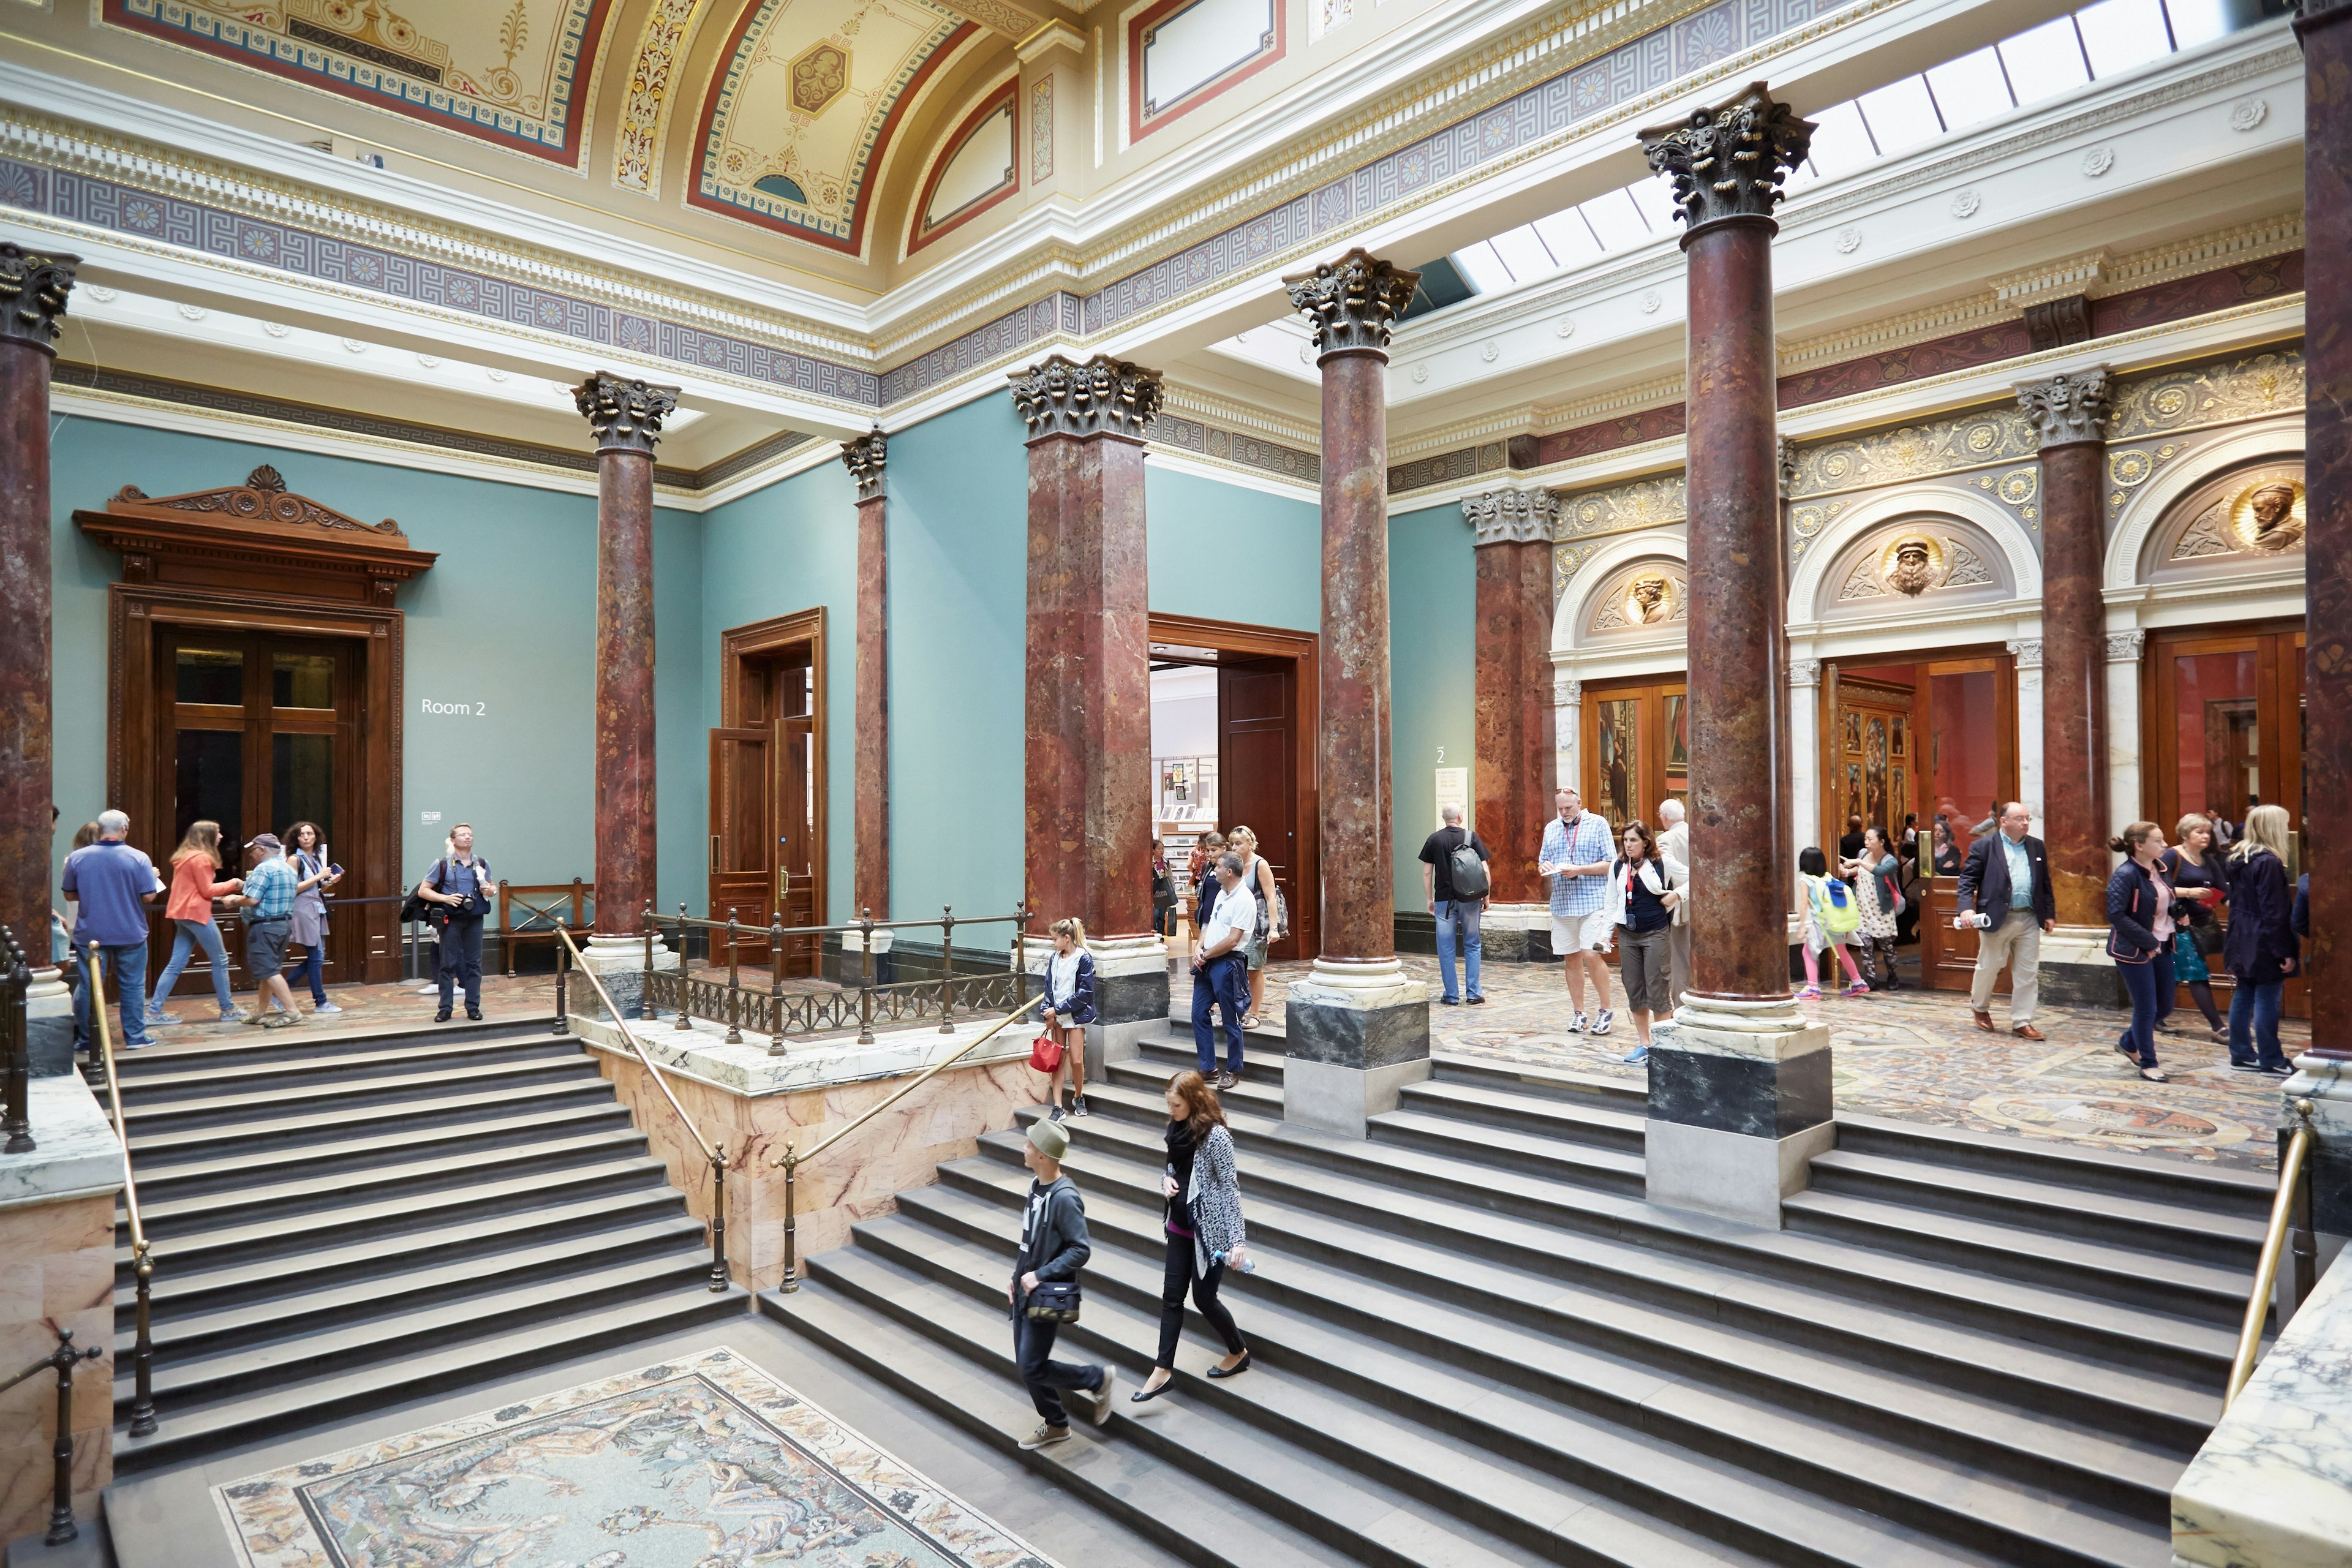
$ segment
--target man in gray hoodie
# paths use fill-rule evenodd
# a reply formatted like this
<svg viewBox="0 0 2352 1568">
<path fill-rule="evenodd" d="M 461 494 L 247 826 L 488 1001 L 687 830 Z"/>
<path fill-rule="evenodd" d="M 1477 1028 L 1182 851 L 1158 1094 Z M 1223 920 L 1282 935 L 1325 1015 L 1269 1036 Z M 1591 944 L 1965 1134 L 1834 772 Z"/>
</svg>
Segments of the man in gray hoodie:
<svg viewBox="0 0 2352 1568">
<path fill-rule="evenodd" d="M 1092 1421 L 1101 1426 L 1109 1415 L 1115 1371 L 1105 1364 L 1087 1366 L 1050 1360 L 1060 1321 L 1028 1315 L 1029 1297 L 1043 1281 L 1074 1280 L 1091 1255 L 1082 1200 L 1074 1183 L 1061 1173 L 1061 1160 L 1068 1149 L 1069 1133 L 1062 1124 L 1042 1118 L 1031 1125 L 1023 1158 L 1034 1179 L 1024 1207 L 1022 1237 L 1007 1291 L 1019 1370 L 1043 1423 L 1019 1447 L 1035 1450 L 1070 1436 L 1069 1416 L 1060 1395 L 1066 1391 L 1093 1400 Z"/>
</svg>

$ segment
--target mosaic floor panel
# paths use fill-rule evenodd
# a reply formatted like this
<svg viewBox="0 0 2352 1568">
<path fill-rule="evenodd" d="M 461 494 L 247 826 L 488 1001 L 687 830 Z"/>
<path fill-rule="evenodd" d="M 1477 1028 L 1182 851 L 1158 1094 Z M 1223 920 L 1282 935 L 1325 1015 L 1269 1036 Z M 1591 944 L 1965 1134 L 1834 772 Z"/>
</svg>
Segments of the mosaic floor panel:
<svg viewBox="0 0 2352 1568">
<path fill-rule="evenodd" d="M 217 1506 L 247 1568 L 735 1568 L 785 1562 L 812 1568 L 1055 1568 L 1045 1557 L 730 1350 L 717 1348 L 214 1489 Z"/>
</svg>

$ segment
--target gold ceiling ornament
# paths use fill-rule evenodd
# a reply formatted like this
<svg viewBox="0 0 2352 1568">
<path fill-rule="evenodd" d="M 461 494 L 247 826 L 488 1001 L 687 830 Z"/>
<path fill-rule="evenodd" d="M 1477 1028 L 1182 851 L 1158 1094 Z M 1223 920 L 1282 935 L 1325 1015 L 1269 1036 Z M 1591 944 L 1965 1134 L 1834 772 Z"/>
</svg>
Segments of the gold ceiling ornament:
<svg viewBox="0 0 2352 1568">
<path fill-rule="evenodd" d="M 1948 569 L 1943 541 L 1924 532 L 1900 533 L 1885 547 L 1877 565 L 1878 574 L 1889 588 L 1913 598 L 1945 581 Z"/>
<path fill-rule="evenodd" d="M 2231 529 L 2246 550 L 2268 553 L 2282 553 L 2301 548 L 2305 539 L 2305 485 L 2299 479 L 2272 477 L 2247 486 L 2230 502 Z"/>
</svg>

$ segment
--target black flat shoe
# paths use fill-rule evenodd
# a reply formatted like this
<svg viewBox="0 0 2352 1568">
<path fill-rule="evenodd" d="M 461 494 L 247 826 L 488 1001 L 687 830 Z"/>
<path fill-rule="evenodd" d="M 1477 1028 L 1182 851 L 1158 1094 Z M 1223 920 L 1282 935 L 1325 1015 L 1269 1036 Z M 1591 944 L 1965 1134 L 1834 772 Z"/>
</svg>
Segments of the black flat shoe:
<svg viewBox="0 0 2352 1568">
<path fill-rule="evenodd" d="M 449 1010 L 444 1009 L 437 1012 L 434 1016 L 433 1021 L 436 1023 L 450 1021 L 452 1016 Z"/>
<path fill-rule="evenodd" d="M 1129 1403 L 1138 1405 L 1149 1402 L 1172 1391 L 1173 1382 L 1172 1377 L 1156 1388 L 1144 1388 L 1129 1395 Z"/>
<path fill-rule="evenodd" d="M 1208 1377 L 1220 1380 L 1238 1375 L 1249 1370 L 1253 1363 L 1253 1352 L 1245 1351 L 1240 1363 L 1230 1368 L 1211 1367 L 1206 1373 Z"/>
</svg>

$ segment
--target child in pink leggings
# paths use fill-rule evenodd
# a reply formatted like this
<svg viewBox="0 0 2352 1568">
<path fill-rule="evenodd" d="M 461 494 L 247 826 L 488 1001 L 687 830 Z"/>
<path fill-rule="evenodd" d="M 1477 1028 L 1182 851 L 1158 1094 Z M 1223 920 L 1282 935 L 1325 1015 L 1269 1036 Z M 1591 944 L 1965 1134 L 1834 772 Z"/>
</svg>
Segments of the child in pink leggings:
<svg viewBox="0 0 2352 1568">
<path fill-rule="evenodd" d="M 1840 881 L 1832 889 L 1823 851 L 1815 847 L 1801 850 L 1798 866 L 1808 900 L 1803 938 L 1803 957 L 1808 983 L 1799 994 L 1800 1000 L 1818 1000 L 1822 995 L 1817 955 L 1824 949 L 1834 948 L 1850 980 L 1842 994 L 1850 997 L 1869 995 L 1869 987 L 1861 975 L 1847 940 L 1859 925 L 1859 914 L 1853 889 Z"/>
</svg>

